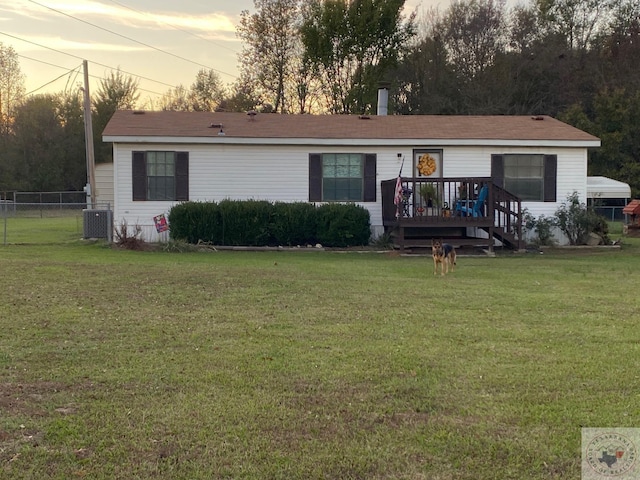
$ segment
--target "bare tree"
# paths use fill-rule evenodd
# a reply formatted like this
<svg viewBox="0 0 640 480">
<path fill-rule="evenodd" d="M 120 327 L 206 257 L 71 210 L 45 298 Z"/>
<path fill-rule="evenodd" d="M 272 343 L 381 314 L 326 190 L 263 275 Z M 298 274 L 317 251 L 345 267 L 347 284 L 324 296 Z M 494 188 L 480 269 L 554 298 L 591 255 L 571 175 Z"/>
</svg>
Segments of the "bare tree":
<svg viewBox="0 0 640 480">
<path fill-rule="evenodd" d="M 609 21 L 614 4 L 621 0 L 536 0 L 535 2 L 540 18 L 542 27 L 550 33 L 557 33 L 564 37 L 570 49 L 585 51 L 597 32 Z"/>
<path fill-rule="evenodd" d="M 509 37 L 509 47 L 512 51 L 520 54 L 530 50 L 534 43 L 542 38 L 538 23 L 538 17 L 534 8 L 518 5 L 510 12 Z"/>
<path fill-rule="evenodd" d="M 184 85 L 180 84 L 173 88 L 168 90 L 158 101 L 160 110 L 171 111 L 192 111 L 189 95 L 189 90 Z"/>
<path fill-rule="evenodd" d="M 161 110 L 182 111 L 215 111 L 223 101 L 225 97 L 225 88 L 222 84 L 217 74 L 212 70 L 203 70 L 199 71 L 193 84 L 188 88 L 181 84 L 167 91 L 162 97 L 158 99 L 158 105 Z"/>
<path fill-rule="evenodd" d="M 0 133 L 5 134 L 10 131 L 12 122 L 15 114 L 15 110 L 22 100 L 25 92 L 24 83 L 24 76 L 21 72 L 18 60 L 17 54 L 13 48 L 9 46 L 4 46 L 0 41 Z"/>
<path fill-rule="evenodd" d="M 246 112 L 252 110 L 256 110 L 265 112 L 271 112 L 270 108 L 265 108 L 264 101 L 256 91 L 254 83 L 243 74 L 241 74 L 237 81 L 231 86 L 229 96 L 224 99 L 219 106 L 218 109 L 222 111 L 239 112 Z"/>
<path fill-rule="evenodd" d="M 496 55 L 504 50 L 506 43 L 505 0 L 468 0 L 464 1 L 455 1 L 445 15 L 439 28 L 442 33 L 443 40 L 450 57 L 450 61 L 455 65 L 455 69 L 466 79 L 471 79 L 484 71 L 494 63 Z"/>
<path fill-rule="evenodd" d="M 319 78 L 314 74 L 313 69 L 304 55 L 304 47 L 301 41 L 296 43 L 294 57 L 292 65 L 293 69 L 291 74 L 290 81 L 286 86 L 286 96 L 290 98 L 291 112 L 300 114 L 311 113 L 317 113 L 322 111 L 322 84 Z"/>
<path fill-rule="evenodd" d="M 189 99 L 192 111 L 215 111 L 224 98 L 225 94 L 224 88 L 220 79 L 216 72 L 212 70 L 203 70 L 198 71 L 194 82 L 188 94 Z"/>
<path fill-rule="evenodd" d="M 98 90 L 94 96 L 94 101 L 95 107 L 98 112 L 107 111 L 112 115 L 117 109 L 134 109 L 139 98 L 138 85 L 139 82 L 131 77 L 124 74 L 119 70 L 109 72 L 108 76 L 100 80 L 100 84 Z"/>
<path fill-rule="evenodd" d="M 256 13 L 251 14 L 246 10 L 241 13 L 240 23 L 237 28 L 237 34 L 246 44 L 240 56 L 241 68 L 245 76 L 255 82 L 256 87 L 273 107 L 273 111 L 279 113 L 287 113 L 290 109 L 287 93 L 287 86 L 295 70 L 294 63 L 294 56 L 299 39 L 298 27 L 299 21 L 299 0 L 254 0 Z"/>
<path fill-rule="evenodd" d="M 420 19 L 419 32 L 414 42 L 403 52 L 401 62 L 395 73 L 394 83 L 397 87 L 392 94 L 393 109 L 398 113 L 405 114 L 449 114 L 458 112 L 456 104 L 458 99 L 457 90 L 457 79 L 454 73 L 453 65 L 448 62 L 448 57 L 438 25 L 441 21 L 441 16 L 437 9 L 432 8 L 426 11 Z"/>
</svg>

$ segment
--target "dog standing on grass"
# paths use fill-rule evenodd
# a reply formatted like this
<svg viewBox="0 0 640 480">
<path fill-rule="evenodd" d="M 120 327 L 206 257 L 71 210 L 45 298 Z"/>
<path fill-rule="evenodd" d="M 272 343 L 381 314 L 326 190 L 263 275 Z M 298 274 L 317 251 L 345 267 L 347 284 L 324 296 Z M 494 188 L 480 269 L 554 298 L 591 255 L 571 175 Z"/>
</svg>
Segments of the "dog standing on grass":
<svg viewBox="0 0 640 480">
<path fill-rule="evenodd" d="M 444 275 L 450 271 L 453 272 L 456 264 L 456 254 L 455 249 L 452 245 L 442 242 L 442 240 L 432 240 L 432 255 L 434 263 L 434 275 L 437 275 L 438 265 L 440 265 L 440 271 L 441 275 Z"/>
</svg>

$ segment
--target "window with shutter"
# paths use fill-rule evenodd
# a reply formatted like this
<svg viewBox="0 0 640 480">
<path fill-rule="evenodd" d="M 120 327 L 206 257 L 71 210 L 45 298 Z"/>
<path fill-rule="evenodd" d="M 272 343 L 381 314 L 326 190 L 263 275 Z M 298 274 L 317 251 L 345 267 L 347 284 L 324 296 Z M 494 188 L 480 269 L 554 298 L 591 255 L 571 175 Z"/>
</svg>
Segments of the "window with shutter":
<svg viewBox="0 0 640 480">
<path fill-rule="evenodd" d="M 179 201 L 188 200 L 189 194 L 189 156 L 188 152 L 156 151 L 137 151 L 132 153 L 132 175 L 133 201 Z"/>
<path fill-rule="evenodd" d="M 133 201 L 142 201 L 147 200 L 147 186 L 146 167 L 145 152 L 135 151 L 132 154 L 132 175 L 133 197 Z"/>
<path fill-rule="evenodd" d="M 516 195 L 524 201 L 556 202 L 557 155 L 527 154 L 505 154 L 503 155 L 492 155 L 492 177 L 495 183 Z"/>
<path fill-rule="evenodd" d="M 376 154 L 333 153 L 327 154 L 314 153 L 309 155 L 309 201 L 317 201 L 330 202 L 335 201 L 376 202 Z"/>
<path fill-rule="evenodd" d="M 175 200 L 180 201 L 189 201 L 189 152 L 176 152 L 175 185 Z"/>
</svg>

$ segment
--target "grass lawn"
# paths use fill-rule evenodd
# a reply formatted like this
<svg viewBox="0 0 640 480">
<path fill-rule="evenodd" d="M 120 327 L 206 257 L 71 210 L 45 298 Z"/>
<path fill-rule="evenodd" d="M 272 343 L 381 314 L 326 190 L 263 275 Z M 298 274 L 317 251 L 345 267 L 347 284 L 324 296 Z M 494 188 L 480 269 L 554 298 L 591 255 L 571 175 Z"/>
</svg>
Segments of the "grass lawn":
<svg viewBox="0 0 640 480">
<path fill-rule="evenodd" d="M 629 239 L 620 250 L 566 252 L 459 258 L 455 274 L 434 278 L 430 258 L 381 254 L 335 253 L 229 252 L 181 254 L 117 251 L 98 244 L 0 245 L 3 284 L 0 293 L 0 478 L 173 479 L 579 479 L 581 427 L 640 427 L 640 329 L 638 325 L 638 286 L 640 282 L 640 241 Z"/>
<path fill-rule="evenodd" d="M 60 212 L 56 210 L 48 211 L 40 211 L 20 212 L 20 216 L 0 216 L 0 246 L 8 244 L 36 244 L 70 242 L 75 242 L 83 236 L 82 210 Z"/>
</svg>

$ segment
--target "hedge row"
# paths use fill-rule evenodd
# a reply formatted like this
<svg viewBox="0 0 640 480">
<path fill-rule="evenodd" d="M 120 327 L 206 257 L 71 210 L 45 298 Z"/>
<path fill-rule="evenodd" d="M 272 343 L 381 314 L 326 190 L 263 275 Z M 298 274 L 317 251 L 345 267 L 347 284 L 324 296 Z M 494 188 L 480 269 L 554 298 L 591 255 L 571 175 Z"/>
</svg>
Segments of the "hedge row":
<svg viewBox="0 0 640 480">
<path fill-rule="evenodd" d="M 331 203 L 318 206 L 302 202 L 291 203 L 248 200 L 248 201 L 225 200 L 220 202 L 187 202 L 176 205 L 169 211 L 170 235 L 172 239 L 196 243 L 200 241 L 216 245 L 251 246 L 293 246 L 319 243 L 328 247 L 342 247 L 368 245 L 370 237 L 370 219 L 368 210 L 356 205 Z"/>
</svg>

